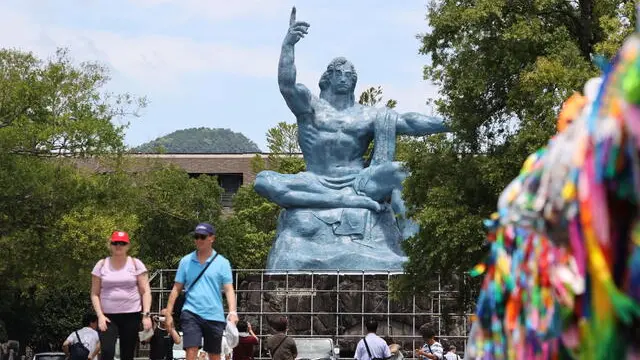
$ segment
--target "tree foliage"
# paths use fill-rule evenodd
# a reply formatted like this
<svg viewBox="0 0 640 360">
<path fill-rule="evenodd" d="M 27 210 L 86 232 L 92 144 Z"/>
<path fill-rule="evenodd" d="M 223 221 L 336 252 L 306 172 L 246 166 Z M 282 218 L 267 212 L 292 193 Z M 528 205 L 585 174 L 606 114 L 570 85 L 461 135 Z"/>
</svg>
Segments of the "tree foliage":
<svg viewBox="0 0 640 360">
<path fill-rule="evenodd" d="M 289 124 L 285 122 L 280 122 L 274 127 L 269 129 L 266 134 L 269 153 L 268 162 L 270 169 L 276 169 L 276 171 L 284 173 L 297 173 L 305 170 L 305 164 L 303 158 L 300 156 L 301 152 L 298 141 L 298 131 L 297 124 Z M 263 169 L 266 166 L 262 165 Z"/>
<path fill-rule="evenodd" d="M 371 87 L 363 91 L 360 96 L 358 102 L 360 105 L 371 106 L 376 106 L 383 101 L 383 91 L 380 85 L 376 87 Z M 389 99 L 384 105 L 388 108 L 395 108 L 397 105 L 397 101 L 393 99 Z"/>
<path fill-rule="evenodd" d="M 116 229 L 130 232 L 132 240 L 131 255 L 140 257 L 152 271 L 165 267 L 175 267 L 179 257 L 192 249 L 194 245 L 187 235 L 199 221 L 218 222 L 221 211 L 220 198 L 221 190 L 214 177 L 191 178 L 182 170 L 150 163 L 141 171 L 131 172 L 131 165 L 122 156 L 123 126 L 114 124 L 113 120 L 130 113 L 125 107 L 145 104 L 128 95 L 106 95 L 102 88 L 108 79 L 106 70 L 95 64 L 74 64 L 64 51 L 48 62 L 42 62 L 32 55 L 12 50 L 0 50 L 0 59 L 3 63 L 0 80 L 0 241 L 3 259 L 0 263 L 0 322 L 10 338 L 34 345 L 52 343 L 58 345 L 74 329 L 80 326 L 82 315 L 89 310 L 90 271 L 98 260 L 108 255 L 108 236 Z M 78 165 L 87 154 L 109 172 L 99 174 L 92 168 Z"/>
<path fill-rule="evenodd" d="M 245 136 L 243 134 L 226 129 L 219 128 L 213 129 L 202 127 L 179 130 L 136 147 L 132 151 L 138 153 L 156 153 L 160 152 L 175 153 L 257 153 L 261 151 L 256 144 Z"/>
<path fill-rule="evenodd" d="M 561 0 L 534 1 L 479 0 L 463 1 L 444 0 L 430 2 L 427 15 L 431 31 L 419 37 L 422 41 L 421 53 L 430 57 L 431 63 L 424 68 L 424 76 L 440 87 L 440 98 L 435 101 L 436 108 L 450 123 L 454 136 L 437 135 L 411 145 L 407 162 L 411 174 L 405 186 L 405 196 L 413 214 L 422 227 L 419 235 L 407 241 L 405 247 L 410 259 L 406 267 L 408 284 L 418 289 L 431 274 L 470 269 L 480 258 L 485 233 L 481 221 L 494 211 L 499 193 L 517 173 L 527 155 L 546 143 L 555 130 L 555 119 L 561 103 L 574 91 L 581 91 L 586 80 L 598 74 L 590 59 L 595 54 L 611 56 L 630 32 L 635 21 L 632 2 L 620 2 L 604 0 L 588 0 L 576 2 Z"/>
<path fill-rule="evenodd" d="M 153 269 L 176 268 L 180 258 L 194 249 L 194 245 L 190 233 L 195 224 L 202 222 L 217 224 L 221 214 L 222 208 L 220 202 L 222 191 L 215 177 L 204 175 L 191 179 L 188 174 L 182 170 L 175 167 L 157 165 L 154 171 L 138 174 L 135 181 L 145 185 L 140 190 L 136 211 L 139 227 L 135 233 L 139 239 L 145 239 L 140 243 L 139 256 Z"/>
<path fill-rule="evenodd" d="M 30 154 L 44 156 L 77 155 L 92 155 L 123 150 L 122 137 L 125 125 L 114 126 L 114 121 L 122 120 L 127 115 L 135 115 L 146 103 L 145 98 L 136 98 L 128 94 L 114 95 L 100 89 L 109 79 L 106 68 L 96 63 L 82 63 L 77 65 L 72 62 L 66 50 L 60 50 L 50 59 L 44 62 L 32 54 L 13 50 L 0 49 L 0 149 L 1 153 Z"/>
</svg>

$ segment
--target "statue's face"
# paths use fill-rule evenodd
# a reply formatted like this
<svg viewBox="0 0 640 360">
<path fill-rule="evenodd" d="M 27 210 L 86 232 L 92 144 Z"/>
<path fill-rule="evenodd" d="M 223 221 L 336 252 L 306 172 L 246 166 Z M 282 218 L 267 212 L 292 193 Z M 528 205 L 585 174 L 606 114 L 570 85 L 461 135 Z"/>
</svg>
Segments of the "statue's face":
<svg viewBox="0 0 640 360">
<path fill-rule="evenodd" d="M 335 94 L 341 94 L 339 95 L 347 94 L 353 91 L 354 85 L 354 73 L 352 68 L 348 64 L 344 64 L 335 68 L 332 73 L 330 79 L 332 92 Z"/>
</svg>

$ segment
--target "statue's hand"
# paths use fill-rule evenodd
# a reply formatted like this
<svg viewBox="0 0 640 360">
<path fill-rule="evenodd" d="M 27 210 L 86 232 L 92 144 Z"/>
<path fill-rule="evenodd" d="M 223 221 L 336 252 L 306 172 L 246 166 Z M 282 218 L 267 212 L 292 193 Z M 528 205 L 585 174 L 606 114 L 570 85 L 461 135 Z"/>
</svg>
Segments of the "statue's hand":
<svg viewBox="0 0 640 360">
<path fill-rule="evenodd" d="M 285 37 L 284 43 L 288 45 L 294 45 L 302 38 L 308 33 L 308 29 L 310 26 L 308 23 L 300 21 L 296 21 L 296 9 L 297 8 L 293 7 L 291 13 L 289 27 L 288 31 Z"/>
</svg>

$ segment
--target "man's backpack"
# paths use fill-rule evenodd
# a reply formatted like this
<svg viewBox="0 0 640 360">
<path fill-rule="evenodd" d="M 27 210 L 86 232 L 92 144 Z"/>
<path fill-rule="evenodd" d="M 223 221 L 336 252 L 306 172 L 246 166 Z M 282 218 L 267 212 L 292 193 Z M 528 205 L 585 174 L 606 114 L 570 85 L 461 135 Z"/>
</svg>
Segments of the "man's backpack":
<svg viewBox="0 0 640 360">
<path fill-rule="evenodd" d="M 74 332 L 78 341 L 71 345 L 69 349 L 70 353 L 70 360 L 86 360 L 89 358 L 90 352 L 88 348 L 84 346 L 79 336 L 78 331 Z"/>
</svg>

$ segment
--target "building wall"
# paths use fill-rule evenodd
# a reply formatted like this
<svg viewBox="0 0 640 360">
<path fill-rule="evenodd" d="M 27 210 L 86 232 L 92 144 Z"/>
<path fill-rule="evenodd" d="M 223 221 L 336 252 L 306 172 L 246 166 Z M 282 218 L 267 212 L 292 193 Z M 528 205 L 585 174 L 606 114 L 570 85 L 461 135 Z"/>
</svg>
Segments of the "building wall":
<svg viewBox="0 0 640 360">
<path fill-rule="evenodd" d="M 268 164 L 268 154 L 259 154 L 140 154 L 128 155 L 133 159 L 151 159 L 178 166 L 191 174 L 208 174 L 212 175 L 225 174 L 242 174 L 244 184 L 252 183 L 255 179 L 256 175 L 252 168 L 252 161 L 256 156 L 261 157 Z"/>
</svg>

